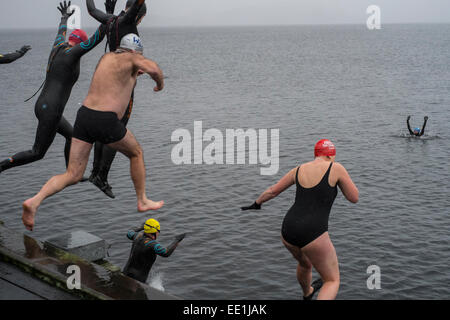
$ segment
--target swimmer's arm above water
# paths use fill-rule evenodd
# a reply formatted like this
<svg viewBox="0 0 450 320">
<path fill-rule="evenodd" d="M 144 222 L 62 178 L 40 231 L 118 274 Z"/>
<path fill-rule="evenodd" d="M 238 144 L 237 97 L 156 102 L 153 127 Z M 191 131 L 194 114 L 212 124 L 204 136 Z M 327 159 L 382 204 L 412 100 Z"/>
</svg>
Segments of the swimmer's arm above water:
<svg viewBox="0 0 450 320">
<path fill-rule="evenodd" d="M 147 59 L 141 55 L 134 55 L 133 59 L 135 59 L 133 61 L 138 73 L 141 74 L 142 72 L 145 73 L 149 74 L 154 81 L 155 81 L 157 85 L 154 89 L 155 92 L 161 91 L 164 87 L 164 77 L 162 71 L 159 67 L 154 61 Z"/>
<path fill-rule="evenodd" d="M 100 23 L 105 24 L 113 17 L 113 13 L 105 13 L 95 7 L 95 5 L 94 0 L 86 0 L 86 3 L 89 14 Z M 107 3 L 105 3 L 105 8 L 107 5 Z M 111 9 L 106 9 L 109 10 Z"/>
<path fill-rule="evenodd" d="M 27 46 L 23 46 L 20 50 L 16 50 L 16 52 L 3 55 L 0 54 L 0 64 L 5 64 L 13 62 L 18 59 L 22 57 L 25 53 L 31 49 L 31 46 L 25 45 Z"/>
<path fill-rule="evenodd" d="M 141 7 L 145 2 L 145 0 L 136 0 L 130 8 L 126 11 L 125 15 L 124 15 L 119 18 L 119 24 L 126 23 L 130 23 L 134 21 L 136 21 L 137 16 Z"/>
<path fill-rule="evenodd" d="M 422 136 L 424 133 L 426 125 L 428 120 L 428 116 L 425 116 L 424 119 L 424 121 L 422 129 L 419 135 L 420 136 Z"/>
<path fill-rule="evenodd" d="M 139 233 L 140 232 L 144 230 L 144 224 L 145 224 L 144 222 L 141 226 L 133 228 L 128 231 L 127 236 L 129 240 L 135 240 Z"/>
<path fill-rule="evenodd" d="M 68 10 L 71 4 L 71 1 L 68 2 L 68 5 L 65 0 L 64 3 L 62 1 L 57 8 L 61 13 L 61 21 L 58 28 L 58 32 L 54 43 L 53 46 L 55 48 L 65 43 L 66 34 L 67 28 L 67 22 L 69 18 L 75 11 L 69 12 Z"/>
<path fill-rule="evenodd" d="M 184 238 L 186 234 L 182 234 L 177 236 L 176 236 L 174 241 L 166 248 L 165 248 L 155 241 L 152 241 L 148 243 L 149 247 L 153 249 L 155 253 L 163 257 L 169 257 L 174 251 L 178 245 Z"/>
<path fill-rule="evenodd" d="M 101 24 L 94 34 L 87 40 L 84 42 L 78 44 L 68 51 L 67 50 L 67 54 L 70 54 L 76 57 L 77 59 L 81 57 L 93 49 L 99 44 L 102 42 L 105 36 L 106 32 L 106 28 L 107 28 L 105 24 Z"/>
<path fill-rule="evenodd" d="M 281 193 L 291 186 L 295 183 L 295 176 L 297 168 L 293 168 L 282 178 L 274 185 L 265 190 L 251 206 L 245 207 L 241 207 L 241 210 L 257 210 L 261 209 L 262 203 L 266 202 L 276 197 Z"/>
<path fill-rule="evenodd" d="M 407 119 L 407 127 L 411 135 L 414 135 L 414 133 L 411 128 L 410 125 L 409 121 L 411 117 L 412 116 L 408 116 Z"/>
</svg>

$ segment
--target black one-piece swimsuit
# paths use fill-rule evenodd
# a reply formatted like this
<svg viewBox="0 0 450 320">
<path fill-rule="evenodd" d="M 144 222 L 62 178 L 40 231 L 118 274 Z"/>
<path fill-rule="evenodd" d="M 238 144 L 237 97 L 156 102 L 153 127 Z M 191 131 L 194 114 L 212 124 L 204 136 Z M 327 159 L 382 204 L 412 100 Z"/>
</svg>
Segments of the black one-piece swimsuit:
<svg viewBox="0 0 450 320">
<path fill-rule="evenodd" d="M 288 243 L 302 248 L 317 238 L 324 233 L 328 231 L 328 222 L 330 210 L 337 195 L 337 186 L 331 187 L 328 183 L 332 162 L 327 171 L 318 184 L 311 188 L 305 188 L 300 185 L 297 178 L 299 169 L 297 168 L 295 179 L 296 185 L 296 197 L 294 203 L 285 216 L 282 226 L 282 236 Z"/>
</svg>

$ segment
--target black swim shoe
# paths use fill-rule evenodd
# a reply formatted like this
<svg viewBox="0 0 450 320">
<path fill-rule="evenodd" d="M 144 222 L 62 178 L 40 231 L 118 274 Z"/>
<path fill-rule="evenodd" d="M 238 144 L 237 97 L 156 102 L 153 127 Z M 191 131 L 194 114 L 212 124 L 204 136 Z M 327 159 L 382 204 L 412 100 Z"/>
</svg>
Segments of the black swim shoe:
<svg viewBox="0 0 450 320">
<path fill-rule="evenodd" d="M 303 297 L 303 300 L 312 300 L 313 296 L 320 290 L 323 284 L 323 282 L 321 278 L 319 278 L 312 282 L 311 287 L 313 287 L 313 291 L 309 296 Z"/>
<path fill-rule="evenodd" d="M 97 176 L 92 176 L 92 174 L 88 180 L 96 186 L 109 197 L 113 199 L 116 198 L 111 189 L 113 189 L 112 188 L 107 181 L 103 181 Z"/>
</svg>

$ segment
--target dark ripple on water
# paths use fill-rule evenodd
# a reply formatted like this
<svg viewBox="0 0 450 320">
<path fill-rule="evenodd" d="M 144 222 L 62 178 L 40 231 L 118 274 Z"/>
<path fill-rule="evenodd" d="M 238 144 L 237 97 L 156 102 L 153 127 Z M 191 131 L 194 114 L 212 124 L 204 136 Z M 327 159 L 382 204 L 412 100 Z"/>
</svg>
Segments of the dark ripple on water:
<svg viewBox="0 0 450 320">
<path fill-rule="evenodd" d="M 47 200 L 40 209 L 34 235 L 42 239 L 57 233 L 80 229 L 99 235 L 111 243 L 110 260 L 121 267 L 125 264 L 131 244 L 125 236 L 128 227 L 135 226 L 151 215 L 162 223 L 161 243 L 168 244 L 175 234 L 188 231 L 189 235 L 170 259 L 157 259 L 150 282 L 161 280 L 166 291 L 188 299 L 297 299 L 302 295 L 295 276 L 296 263 L 280 242 L 280 228 L 285 213 L 293 202 L 294 188 L 290 189 L 257 212 L 240 212 L 239 207 L 250 203 L 268 186 L 297 164 L 311 160 L 313 144 L 321 137 L 330 137 L 338 148 L 338 160 L 345 165 L 360 190 L 360 202 L 353 206 L 339 194 L 330 217 L 330 235 L 338 253 L 342 281 L 338 299 L 448 298 L 450 294 L 449 207 L 449 99 L 447 83 L 450 79 L 448 64 L 449 43 L 445 40 L 450 26 L 386 26 L 382 32 L 372 33 L 361 27 L 316 27 L 196 29 L 150 29 L 143 32 L 144 41 L 151 44 L 149 54 L 169 75 L 164 93 L 152 94 L 150 81 L 140 80 L 136 89 L 136 105 L 129 126 L 144 147 L 152 198 L 166 200 L 166 207 L 148 216 L 138 213 L 126 158 L 118 154 L 109 179 L 118 198 L 108 199 L 90 183 L 79 184 Z M 202 120 L 205 128 L 280 128 L 280 170 L 276 176 L 259 176 L 259 165 L 175 166 L 170 158 L 172 148 L 171 133 L 178 128 L 193 130 L 193 122 Z M 21 102 L 42 82 L 52 32 L 47 34 L 28 32 L 11 35 L 0 32 L 1 41 L 11 50 L 29 42 L 34 49 L 18 63 L 0 67 L 1 85 L 0 149 L 2 158 L 31 146 L 36 126 L 32 103 Z M 11 227 L 21 231 L 20 203 L 34 194 L 51 175 L 64 170 L 63 139 L 58 136 L 43 161 L 2 173 L 0 190 L 1 218 Z M 72 123 L 79 105 L 87 91 L 92 72 L 103 49 L 99 48 L 83 59 L 82 73 L 67 106 L 65 115 Z M 424 114 L 430 117 L 426 135 L 418 140 L 406 135 L 405 118 L 412 114 L 412 126 L 421 125 Z M 381 290 L 367 290 L 367 270 L 370 265 L 381 266 Z"/>
</svg>

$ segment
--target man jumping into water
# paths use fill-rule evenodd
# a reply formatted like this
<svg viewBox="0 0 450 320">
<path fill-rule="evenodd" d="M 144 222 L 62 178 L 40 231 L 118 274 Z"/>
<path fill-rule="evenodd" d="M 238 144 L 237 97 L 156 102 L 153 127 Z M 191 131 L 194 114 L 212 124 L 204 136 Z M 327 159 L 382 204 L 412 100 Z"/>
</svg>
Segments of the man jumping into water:
<svg viewBox="0 0 450 320">
<path fill-rule="evenodd" d="M 105 0 L 106 14 L 95 7 L 94 0 L 86 0 L 86 4 L 88 9 L 89 14 L 99 22 L 107 25 L 107 38 L 110 52 L 114 52 L 119 45 L 122 38 L 126 35 L 131 33 L 140 36 L 137 27 L 145 16 L 147 11 L 146 7 L 145 0 L 127 0 L 125 10 L 115 17 L 114 12 L 116 0 Z M 111 166 L 116 154 L 116 151 L 97 141 L 94 147 L 94 157 L 93 168 L 89 180 L 110 198 L 116 198 L 108 181 L 108 176 Z M 126 112 L 121 120 L 125 127 L 126 127 L 132 112 L 134 101 L 134 90 L 131 95 L 128 107 Z"/>
<path fill-rule="evenodd" d="M 422 136 L 424 134 L 426 125 L 428 120 L 428 116 L 425 116 L 424 118 L 424 122 L 422 128 L 423 129 L 418 128 L 418 127 L 413 130 L 411 129 L 409 121 L 410 121 L 411 116 L 408 116 L 407 119 L 407 127 L 410 134 L 418 137 Z"/>
<path fill-rule="evenodd" d="M 7 54 L 4 55 L 0 54 L 0 64 L 7 64 L 11 63 L 25 55 L 27 51 L 31 50 L 31 46 L 27 45 L 25 46 L 23 46 L 20 50 L 16 50 L 16 52 Z"/>
<path fill-rule="evenodd" d="M 134 279 L 145 283 L 148 277 L 148 275 L 158 255 L 162 257 L 170 257 L 179 244 L 184 238 L 186 234 L 181 234 L 176 236 L 174 241 L 166 248 L 160 245 L 156 240 L 160 232 L 160 225 L 158 221 L 154 219 L 148 219 L 142 226 L 128 231 L 127 238 L 133 241 L 132 247 L 128 261 L 123 271 L 124 274 Z"/>
<path fill-rule="evenodd" d="M 163 90 L 164 86 L 163 73 L 156 63 L 143 57 L 143 47 L 140 39 L 137 35 L 131 34 L 123 38 L 118 49 L 113 53 L 107 53 L 100 60 L 95 71 L 88 94 L 77 114 L 75 123 L 69 162 L 67 171 L 63 174 L 52 177 L 42 188 L 38 194 L 23 203 L 23 223 L 28 230 L 32 230 L 34 226 L 34 218 L 38 208 L 44 199 L 61 191 L 68 186 L 78 183 L 82 178 L 88 162 L 90 152 L 95 141 L 99 141 L 122 153 L 130 159 L 131 177 L 135 188 L 137 199 L 137 211 L 142 212 L 159 209 L 164 205 L 163 201 L 155 202 L 147 198 L 146 194 L 145 169 L 142 149 L 134 136 L 120 121 L 126 111 L 131 93 L 135 86 L 138 76 L 147 72 L 156 83 L 155 92 Z"/>
</svg>

